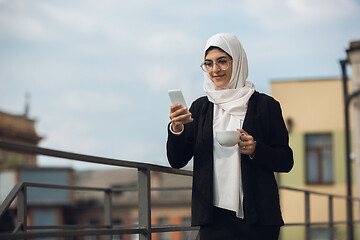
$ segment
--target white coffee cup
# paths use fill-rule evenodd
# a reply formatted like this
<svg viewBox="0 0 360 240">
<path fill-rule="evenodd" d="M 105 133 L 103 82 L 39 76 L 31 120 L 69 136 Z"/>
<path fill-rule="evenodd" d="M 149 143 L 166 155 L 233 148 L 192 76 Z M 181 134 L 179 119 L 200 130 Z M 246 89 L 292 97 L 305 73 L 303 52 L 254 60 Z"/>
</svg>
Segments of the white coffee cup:
<svg viewBox="0 0 360 240">
<path fill-rule="evenodd" d="M 240 137 L 241 133 L 238 131 L 217 131 L 216 134 L 216 139 L 222 147 L 230 147 L 234 146 L 240 141 Z"/>
</svg>

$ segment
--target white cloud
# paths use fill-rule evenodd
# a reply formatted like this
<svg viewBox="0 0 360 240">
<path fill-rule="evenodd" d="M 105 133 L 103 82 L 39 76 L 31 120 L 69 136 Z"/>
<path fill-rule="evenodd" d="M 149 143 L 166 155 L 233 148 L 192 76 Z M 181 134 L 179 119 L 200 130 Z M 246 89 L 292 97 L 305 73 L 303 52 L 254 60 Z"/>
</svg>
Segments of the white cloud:
<svg viewBox="0 0 360 240">
<path fill-rule="evenodd" d="M 51 146 L 51 148 L 59 149 L 67 151 L 71 151 L 79 153 L 88 153 L 86 154 L 96 153 L 100 148 L 100 142 L 93 138 L 91 136 L 94 130 L 91 126 L 90 121 L 88 122 L 84 119 L 79 119 L 75 118 L 70 115 L 63 115 L 59 113 L 55 115 L 48 115 L 43 118 L 42 121 L 44 124 L 48 124 L 52 127 L 46 131 L 45 138 L 41 144 L 43 146 Z"/>
<path fill-rule="evenodd" d="M 41 41 L 48 40 L 54 35 L 49 33 L 43 23 L 37 19 L 27 16 L 17 16 L 5 14 L 0 14 L 0 29 L 1 27 L 3 32 L 4 30 L 11 36 L 19 37 L 20 39 Z"/>
<path fill-rule="evenodd" d="M 156 62 L 146 64 L 146 67 L 144 67 L 140 77 L 145 80 L 147 84 L 153 92 L 162 92 L 166 91 L 170 89 L 181 89 L 186 92 L 191 96 L 194 91 L 199 92 L 196 90 L 202 89 L 202 78 L 194 79 L 193 75 L 189 72 L 186 63 L 175 65 L 174 63 Z M 201 72 L 199 76 L 202 76 Z"/>
<path fill-rule="evenodd" d="M 68 9 L 63 9 L 59 7 L 55 7 L 44 2 L 40 7 L 45 15 L 49 16 L 51 20 L 55 20 L 55 22 L 60 23 L 62 27 L 69 28 L 73 30 L 79 31 L 83 33 L 92 33 L 100 27 L 96 22 L 94 17 L 86 12 L 76 11 Z"/>
<path fill-rule="evenodd" d="M 131 161 L 137 161 L 142 162 L 153 163 L 163 165 L 168 165 L 165 154 L 165 146 L 164 142 L 156 141 L 144 141 L 140 139 L 136 139 L 133 141 L 127 141 L 123 144 L 119 153 L 122 159 L 125 159 Z"/>
<path fill-rule="evenodd" d="M 155 54 L 155 56 L 163 55 L 167 56 L 172 55 L 179 55 L 188 54 L 193 52 L 201 48 L 202 44 L 199 40 L 192 36 L 184 32 L 163 31 L 163 32 L 154 33 L 150 35 L 145 37 L 141 42 L 143 49 L 149 54 Z"/>
<path fill-rule="evenodd" d="M 167 88 L 177 82 L 181 81 L 180 75 L 181 76 L 182 71 L 175 66 L 164 63 L 148 63 L 150 64 L 146 64 L 146 66 L 142 72 L 142 76 L 148 84 L 152 90 L 160 91 Z"/>
<path fill-rule="evenodd" d="M 245 0 L 243 3 L 243 9 L 246 9 L 246 13 L 253 17 L 256 22 L 269 29 L 282 29 L 282 30 L 291 28 L 320 26 L 325 24 L 329 24 L 356 16 L 359 12 L 360 8 L 359 4 L 354 0 L 284 0 L 270 0 L 266 1 L 258 0 Z"/>
<path fill-rule="evenodd" d="M 309 23 L 316 21 L 324 22 L 333 21 L 339 20 L 346 17 L 350 17 L 355 14 L 359 9 L 359 5 L 355 1 L 351 0 L 315 0 L 317 1 L 311 0 L 289 0 L 287 3 L 288 6 L 293 13 L 295 13 L 298 18 L 302 18 Z"/>
<path fill-rule="evenodd" d="M 57 105 L 62 105 L 67 108 L 71 111 L 78 112 L 82 114 L 91 113 L 91 114 L 109 112 L 117 111 L 126 105 L 130 100 L 113 92 L 97 92 L 81 90 L 78 91 L 74 90 L 73 91 L 67 92 L 60 96 L 57 101 Z"/>
<path fill-rule="evenodd" d="M 57 30 L 52 26 L 48 19 L 44 19 L 43 12 L 39 11 L 41 8 L 41 3 L 34 1 L 31 2 L 27 1 L 3 1 L 3 6 L 0 10 L 0 30 L 3 36 L 9 36 L 18 39 L 22 40 L 43 42 L 52 41 L 56 40 L 57 41 L 62 39 L 62 35 L 57 33 Z"/>
</svg>

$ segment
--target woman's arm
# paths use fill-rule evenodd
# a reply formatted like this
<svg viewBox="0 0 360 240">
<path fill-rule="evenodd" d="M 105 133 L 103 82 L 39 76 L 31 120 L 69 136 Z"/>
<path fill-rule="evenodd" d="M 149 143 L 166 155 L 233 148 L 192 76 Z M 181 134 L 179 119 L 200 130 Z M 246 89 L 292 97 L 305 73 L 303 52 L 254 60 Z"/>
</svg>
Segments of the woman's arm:
<svg viewBox="0 0 360 240">
<path fill-rule="evenodd" d="M 267 136 L 263 140 L 259 140 L 255 139 L 256 143 L 256 148 L 254 154 L 254 158 L 250 160 L 257 164 L 262 166 L 274 172 L 289 172 L 292 168 L 294 163 L 293 158 L 293 154 L 292 150 L 289 146 L 289 139 L 287 130 L 284 121 L 280 105 L 277 101 L 274 100 L 269 102 L 268 106 L 262 106 L 266 108 L 266 112 L 268 116 L 262 117 L 261 124 L 263 124 L 268 128 L 265 132 Z"/>
<path fill-rule="evenodd" d="M 181 168 L 187 165 L 187 164 L 193 156 L 193 131 L 194 127 L 193 118 L 188 119 L 191 114 L 192 108 L 190 108 L 190 113 L 185 115 L 181 115 L 182 112 L 186 110 L 186 108 L 182 109 L 178 109 L 178 107 L 176 104 L 170 107 L 170 114 L 171 124 L 168 125 L 167 155 L 168 160 L 171 166 L 175 168 Z M 172 133 L 172 131 L 176 133 L 182 132 L 180 134 L 176 134 Z M 170 126 L 172 128 L 170 131 Z"/>
<path fill-rule="evenodd" d="M 193 156 L 193 138 L 190 133 L 192 128 L 193 123 L 188 123 L 190 124 L 184 125 L 184 130 L 180 135 L 176 135 L 172 133 L 171 132 L 169 128 L 168 128 L 167 151 L 167 157 L 170 164 L 173 168 L 181 168 L 187 165 L 187 164 L 191 159 Z"/>
</svg>

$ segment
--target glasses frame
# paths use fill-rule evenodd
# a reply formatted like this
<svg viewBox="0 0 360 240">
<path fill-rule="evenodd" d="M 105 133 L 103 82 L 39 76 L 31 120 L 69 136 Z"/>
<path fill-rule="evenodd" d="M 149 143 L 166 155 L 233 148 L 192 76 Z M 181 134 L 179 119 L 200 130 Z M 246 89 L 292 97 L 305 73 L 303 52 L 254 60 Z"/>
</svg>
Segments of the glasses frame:
<svg viewBox="0 0 360 240">
<path fill-rule="evenodd" d="M 234 60 L 230 59 L 231 60 L 225 59 L 229 62 L 229 66 L 228 64 L 227 68 L 223 69 L 220 67 L 219 63 L 215 62 L 215 63 L 219 69 L 223 71 L 227 70 L 230 66 L 230 63 Z M 202 62 L 200 66 L 203 71 L 207 73 L 210 71 L 205 70 L 206 68 L 205 66 L 204 68 L 205 62 Z M 212 70 L 214 67 L 214 61 L 213 63 L 212 61 L 213 65 L 211 68 Z"/>
</svg>

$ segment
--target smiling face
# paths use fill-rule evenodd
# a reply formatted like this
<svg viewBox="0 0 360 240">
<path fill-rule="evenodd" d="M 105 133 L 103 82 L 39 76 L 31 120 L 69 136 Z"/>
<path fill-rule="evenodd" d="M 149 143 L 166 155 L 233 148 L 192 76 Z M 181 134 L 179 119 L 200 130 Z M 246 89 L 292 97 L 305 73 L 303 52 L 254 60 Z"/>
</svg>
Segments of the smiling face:
<svg viewBox="0 0 360 240">
<path fill-rule="evenodd" d="M 218 48 L 213 48 L 209 50 L 208 50 L 206 54 L 204 62 L 212 62 L 214 66 L 209 70 L 208 71 L 208 75 L 209 77 L 215 85 L 216 87 L 222 89 L 227 87 L 230 81 L 232 73 L 232 61 L 231 63 L 232 58 L 226 53 L 220 49 Z M 219 63 L 225 60 L 230 61 L 229 67 L 225 70 L 221 70 L 219 66 L 220 65 L 214 64 L 215 63 Z"/>
</svg>

